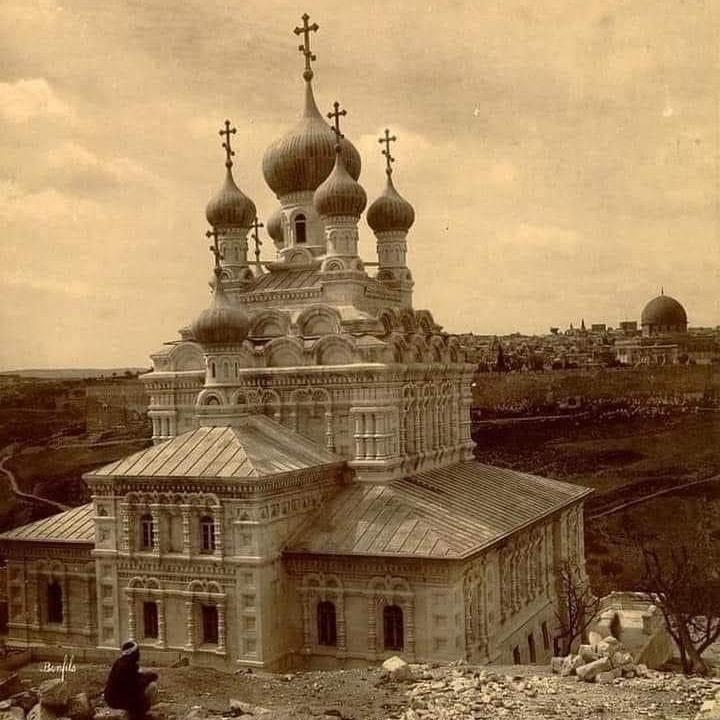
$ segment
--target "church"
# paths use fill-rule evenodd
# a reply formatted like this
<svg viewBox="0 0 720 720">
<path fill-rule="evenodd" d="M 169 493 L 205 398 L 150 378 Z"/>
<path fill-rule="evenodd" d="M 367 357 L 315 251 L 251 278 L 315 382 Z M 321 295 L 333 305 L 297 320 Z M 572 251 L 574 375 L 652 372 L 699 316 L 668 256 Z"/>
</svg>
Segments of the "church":
<svg viewBox="0 0 720 720">
<path fill-rule="evenodd" d="M 211 305 L 152 357 L 153 369 L 142 378 L 150 398 L 153 446 L 85 475 L 93 502 L 1 534 L 0 553 L 6 558 L 10 645 L 112 655 L 127 638 L 138 641 L 145 659 L 169 663 L 184 655 L 191 664 L 267 668 L 352 666 L 399 654 L 409 661 L 540 662 L 548 660 L 557 628 L 557 569 L 569 560 L 584 573 L 583 510 L 586 488 L 478 463 L 473 458 L 470 419 L 472 364 L 466 362 L 459 339 L 444 332 L 428 310 L 413 308 L 413 277 L 406 257 L 416 211 L 396 188 L 392 134 L 386 129 L 370 172 L 386 172 L 385 190 L 369 204 L 360 180 L 361 156 L 340 127 L 346 112 L 337 102 L 322 114 L 315 99 L 312 43 L 319 27 L 305 15 L 296 29 L 304 64 L 300 120 L 266 149 L 261 170 L 279 205 L 264 225 L 277 251 L 272 261 L 260 260 L 259 224 L 255 205 L 234 182 L 231 122 L 219 130 L 225 155 L 225 180 L 206 208 L 214 267 Z M 362 212 L 376 239 L 377 260 L 365 261 L 357 253 Z"/>
</svg>

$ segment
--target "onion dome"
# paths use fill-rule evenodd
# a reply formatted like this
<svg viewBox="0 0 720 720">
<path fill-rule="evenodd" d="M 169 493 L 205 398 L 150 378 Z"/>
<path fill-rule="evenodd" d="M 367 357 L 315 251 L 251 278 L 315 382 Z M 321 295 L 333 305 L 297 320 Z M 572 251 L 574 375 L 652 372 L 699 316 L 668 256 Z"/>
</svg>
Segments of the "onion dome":
<svg viewBox="0 0 720 720">
<path fill-rule="evenodd" d="M 383 193 L 369 206 L 366 216 L 368 224 L 374 233 L 378 233 L 394 231 L 407 232 L 414 223 L 415 213 L 412 205 L 397 192 L 392 181 L 392 176 L 388 172 L 386 185 Z"/>
<path fill-rule="evenodd" d="M 663 293 L 648 302 L 642 312 L 641 321 L 641 326 L 654 326 L 671 329 L 679 328 L 686 329 L 687 325 L 687 317 L 685 309 L 679 301 Z"/>
<path fill-rule="evenodd" d="M 269 217 L 266 224 L 266 230 L 271 239 L 277 244 L 283 244 L 284 239 L 282 224 L 282 212 L 280 208 L 278 208 Z"/>
<path fill-rule="evenodd" d="M 206 208 L 206 217 L 211 226 L 222 228 L 251 228 L 256 216 L 256 208 L 254 203 L 239 189 L 234 180 L 230 166 L 228 165 L 224 184 L 218 193 L 211 199 Z"/>
<path fill-rule="evenodd" d="M 220 283 L 216 282 L 212 305 L 201 313 L 191 326 L 191 333 L 193 338 L 202 345 L 217 345 L 240 344 L 247 336 L 250 322 L 248 316 L 239 306 L 231 304 L 226 297 Z"/>
<path fill-rule="evenodd" d="M 345 166 L 344 159 L 340 149 L 336 154 L 335 164 L 329 176 L 315 191 L 313 201 L 316 209 L 321 217 L 339 217 L 346 216 L 359 218 L 367 203 L 367 197 L 363 188 L 349 173 Z"/>
<path fill-rule="evenodd" d="M 304 111 L 299 122 L 285 135 L 271 144 L 266 150 L 263 160 L 263 173 L 267 184 L 278 197 L 301 191 L 315 191 L 331 172 L 334 164 L 336 139 L 331 129 L 320 114 L 315 102 L 310 81 L 306 82 Z M 340 145 L 345 166 L 350 176 L 355 179 L 359 178 L 361 167 L 361 160 L 358 151 L 347 139 L 342 139 Z"/>
</svg>

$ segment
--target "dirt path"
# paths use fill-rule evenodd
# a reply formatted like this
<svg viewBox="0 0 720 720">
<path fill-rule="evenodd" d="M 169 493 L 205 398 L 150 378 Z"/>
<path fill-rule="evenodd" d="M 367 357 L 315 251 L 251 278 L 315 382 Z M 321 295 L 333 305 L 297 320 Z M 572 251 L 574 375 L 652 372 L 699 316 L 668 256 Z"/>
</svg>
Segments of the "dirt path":
<svg viewBox="0 0 720 720">
<path fill-rule="evenodd" d="M 589 516 L 588 520 L 594 520 L 614 514 L 632 506 L 640 504 L 657 497 L 675 492 L 679 490 L 698 485 L 720 480 L 720 474 L 706 478 L 692 481 L 658 490 L 650 494 L 624 502 L 614 507 L 596 514 Z"/>
<path fill-rule="evenodd" d="M 6 461 L 13 457 L 10 455 L 4 455 L 0 460 L 0 472 L 4 474 L 7 479 L 12 490 L 18 499 L 33 502 L 49 505 L 58 510 L 63 511 L 69 509 L 67 506 L 52 500 L 35 495 L 23 492 L 19 488 L 15 477 L 11 470 L 7 469 L 5 466 Z"/>
</svg>

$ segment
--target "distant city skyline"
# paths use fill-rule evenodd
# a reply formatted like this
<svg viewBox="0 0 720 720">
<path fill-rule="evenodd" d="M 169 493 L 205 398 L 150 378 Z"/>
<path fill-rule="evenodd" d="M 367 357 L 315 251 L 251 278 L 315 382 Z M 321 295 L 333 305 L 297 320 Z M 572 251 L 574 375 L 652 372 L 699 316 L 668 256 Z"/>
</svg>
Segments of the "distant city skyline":
<svg viewBox="0 0 720 720">
<path fill-rule="evenodd" d="M 639 320 L 643 305 L 662 288 L 685 305 L 691 327 L 720 325 L 720 233 L 718 147 L 717 37 L 720 12 L 718 3 L 641 1 L 454 3 L 449 8 L 359 1 L 344 9 L 324 0 L 299 9 L 294 3 L 249 1 L 241 8 L 217 2 L 154 3 L 9 0 L 3 4 L 0 91 L 0 221 L 3 231 L 0 271 L 0 368 L 142 366 L 207 304 L 211 263 L 206 240 L 205 204 L 221 183 L 224 159 L 217 132 L 227 116 L 237 128 L 234 175 L 264 221 L 278 204 L 262 178 L 261 159 L 265 148 L 295 122 L 302 104 L 302 62 L 291 30 L 305 8 L 319 24 L 315 85 L 318 104 L 325 113 L 336 98 L 348 109 L 345 130 L 363 156 L 362 183 L 371 201 L 383 188 L 383 163 L 377 138 L 387 126 L 396 136 L 396 185 L 415 207 L 417 220 L 408 238 L 408 258 L 416 283 L 414 306 L 429 309 L 448 332 L 547 334 L 549 327 Z M 360 246 L 365 260 L 375 259 L 374 239 L 363 220 Z M 265 237 L 263 258 L 272 259 L 272 242 Z"/>
</svg>

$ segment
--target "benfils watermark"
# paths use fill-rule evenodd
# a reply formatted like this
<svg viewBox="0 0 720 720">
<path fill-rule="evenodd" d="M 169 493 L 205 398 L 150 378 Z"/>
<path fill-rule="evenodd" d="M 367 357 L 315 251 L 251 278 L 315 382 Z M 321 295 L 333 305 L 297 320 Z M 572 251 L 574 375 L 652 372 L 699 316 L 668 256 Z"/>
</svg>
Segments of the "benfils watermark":
<svg viewBox="0 0 720 720">
<path fill-rule="evenodd" d="M 62 663 L 57 662 L 53 663 L 48 661 L 43 663 L 41 670 L 43 673 L 52 674 L 59 674 L 63 682 L 67 673 L 72 673 L 77 672 L 77 667 L 74 660 L 74 655 L 68 657 L 66 654 L 63 659 Z"/>
</svg>

